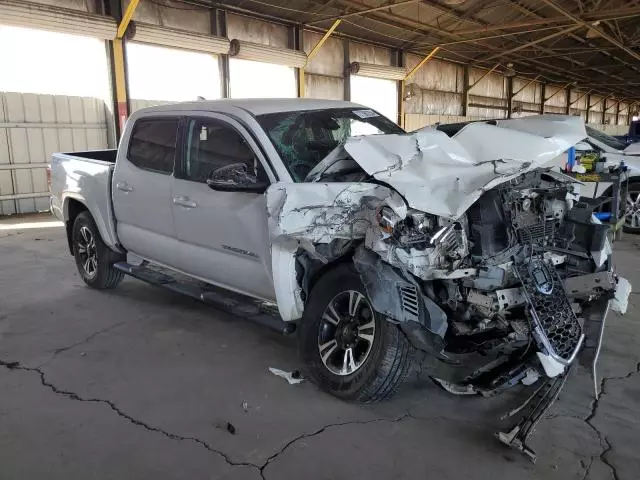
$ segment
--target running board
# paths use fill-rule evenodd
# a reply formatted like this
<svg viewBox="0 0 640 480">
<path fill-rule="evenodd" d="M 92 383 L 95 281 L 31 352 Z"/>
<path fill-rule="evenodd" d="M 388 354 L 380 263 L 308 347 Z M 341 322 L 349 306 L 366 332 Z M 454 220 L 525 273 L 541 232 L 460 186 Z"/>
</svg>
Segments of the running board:
<svg viewBox="0 0 640 480">
<path fill-rule="evenodd" d="M 232 314 L 242 317 L 283 334 L 292 334 L 295 330 L 295 323 L 285 322 L 280 318 L 276 307 L 264 302 L 218 287 L 194 280 L 189 277 L 173 273 L 167 269 L 154 268 L 146 266 L 135 266 L 125 262 L 117 262 L 113 266 L 127 275 L 153 285 L 159 286 L 206 303 Z"/>
</svg>

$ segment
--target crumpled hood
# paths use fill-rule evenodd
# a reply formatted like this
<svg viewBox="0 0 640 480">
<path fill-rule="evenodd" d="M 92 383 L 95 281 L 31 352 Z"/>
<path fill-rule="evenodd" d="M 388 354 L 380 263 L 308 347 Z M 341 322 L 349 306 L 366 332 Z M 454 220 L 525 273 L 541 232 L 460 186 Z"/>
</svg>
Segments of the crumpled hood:
<svg viewBox="0 0 640 480">
<path fill-rule="evenodd" d="M 405 135 L 374 135 L 348 138 L 343 147 L 362 168 L 376 179 L 392 187 L 404 196 L 410 207 L 429 213 L 449 218 L 456 218 L 463 214 L 485 191 L 528 171 L 540 167 L 555 158 L 587 136 L 582 118 L 577 117 L 553 115 L 544 115 L 511 120 L 498 120 L 496 126 L 481 122 L 468 124 L 452 137 L 432 128 L 427 128 Z"/>
</svg>

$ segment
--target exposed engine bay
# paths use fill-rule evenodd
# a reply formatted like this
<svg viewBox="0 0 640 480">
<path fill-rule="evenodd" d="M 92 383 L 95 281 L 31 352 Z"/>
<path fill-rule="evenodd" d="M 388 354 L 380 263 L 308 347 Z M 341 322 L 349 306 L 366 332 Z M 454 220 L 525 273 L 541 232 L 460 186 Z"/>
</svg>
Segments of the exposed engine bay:
<svg viewBox="0 0 640 480">
<path fill-rule="evenodd" d="M 579 196 L 579 186 L 569 177 L 538 166 L 535 161 L 471 161 L 467 150 L 478 141 L 473 128 L 465 127 L 457 144 L 437 133 L 416 134 L 413 154 L 411 143 L 398 145 L 395 138 L 388 142 L 400 151 L 405 147 L 407 154 L 387 155 L 389 165 L 381 170 L 382 156 L 371 166 L 358 158 L 359 153 L 375 154 L 379 139 L 345 145 L 345 150 L 363 167 L 361 175 L 350 168 L 343 184 L 336 182 L 337 171 L 327 167 L 332 183 L 322 183 L 322 176 L 315 176 L 314 183 L 289 185 L 267 196 L 274 241 L 272 249 L 274 265 L 296 271 L 295 277 L 275 285 L 283 318 L 299 316 L 316 275 L 335 261 L 353 261 L 375 310 L 399 326 L 415 348 L 427 353 L 428 362 L 422 367 L 450 393 L 493 395 L 519 384 L 532 385 L 542 381 L 537 393 L 544 398 L 509 434 L 499 434 L 500 440 L 532 456 L 525 441 L 537 421 L 556 398 L 576 357 L 592 369 L 595 384 L 595 368 L 608 308 L 624 313 L 631 285 L 613 272 L 609 227 L 594 219 L 594 205 Z M 539 147 L 540 157 L 555 157 L 572 143 L 519 131 L 514 133 L 522 138 L 535 137 L 530 145 Z M 441 155 L 448 151 L 450 168 L 433 173 L 433 165 L 427 162 L 429 155 Z M 484 125 L 475 132 L 499 138 L 506 129 Z M 424 199 L 436 189 L 441 193 L 432 204 Z M 581 137 L 579 132 L 569 135 L 574 143 Z M 421 179 L 430 186 L 413 188 Z M 430 139 L 435 141 L 439 150 L 434 154 Z M 484 155 L 499 159 L 496 153 L 483 151 Z M 344 164 L 345 153 L 333 157 Z M 295 299 L 281 302 L 283 296 Z"/>
</svg>

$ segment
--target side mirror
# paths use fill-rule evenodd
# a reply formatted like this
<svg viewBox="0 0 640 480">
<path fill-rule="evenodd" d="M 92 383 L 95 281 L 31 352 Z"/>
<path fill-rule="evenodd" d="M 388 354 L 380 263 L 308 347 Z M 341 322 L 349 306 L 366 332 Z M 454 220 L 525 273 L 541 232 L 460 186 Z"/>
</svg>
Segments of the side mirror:
<svg viewBox="0 0 640 480">
<path fill-rule="evenodd" d="M 212 189 L 217 191 L 236 192 L 245 192 L 264 193 L 269 185 L 267 182 L 259 181 L 256 175 L 247 171 L 247 164 L 243 163 L 234 163 L 217 169 L 212 171 L 206 181 L 207 185 Z"/>
</svg>

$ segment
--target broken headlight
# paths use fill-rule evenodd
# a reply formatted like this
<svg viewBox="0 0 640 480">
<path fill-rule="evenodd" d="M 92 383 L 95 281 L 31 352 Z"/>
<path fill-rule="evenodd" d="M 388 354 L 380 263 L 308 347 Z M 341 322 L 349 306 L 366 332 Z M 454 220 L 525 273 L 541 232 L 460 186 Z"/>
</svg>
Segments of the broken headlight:
<svg viewBox="0 0 640 480">
<path fill-rule="evenodd" d="M 376 218 L 381 229 L 395 240 L 400 246 L 420 249 L 426 247 L 431 235 L 432 230 L 436 222 L 436 218 L 419 211 L 409 211 L 406 217 L 402 218 L 394 212 L 391 208 L 384 206 L 378 210 Z"/>
</svg>

